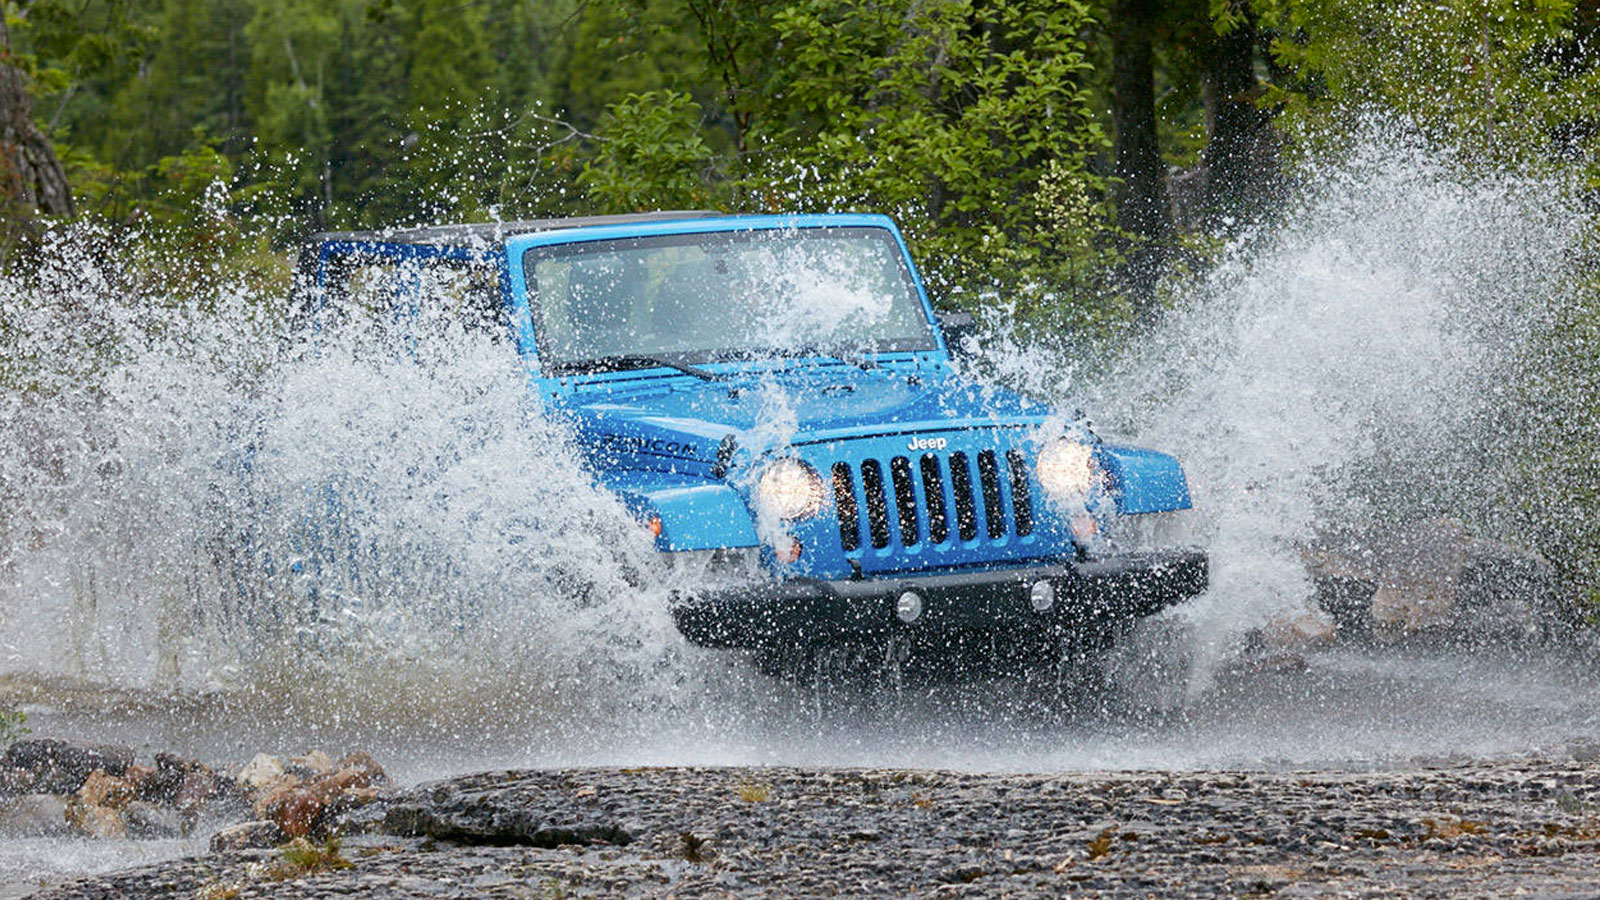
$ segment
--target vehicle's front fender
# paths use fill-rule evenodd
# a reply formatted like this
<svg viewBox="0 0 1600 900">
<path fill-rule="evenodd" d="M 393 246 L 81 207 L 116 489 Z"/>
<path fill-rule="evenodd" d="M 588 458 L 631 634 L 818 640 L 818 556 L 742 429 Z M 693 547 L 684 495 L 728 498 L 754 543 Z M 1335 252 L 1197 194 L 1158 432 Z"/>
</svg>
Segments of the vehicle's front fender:
<svg viewBox="0 0 1600 900">
<path fill-rule="evenodd" d="M 1118 513 L 1127 515 L 1187 509 L 1192 505 L 1184 472 L 1178 460 L 1167 454 L 1132 447 L 1104 445 L 1102 451 L 1113 480 Z"/>
<path fill-rule="evenodd" d="M 664 551 L 688 551 L 757 546 L 759 542 L 751 512 L 739 494 L 725 483 L 688 476 L 665 473 L 643 473 L 628 471 L 601 477 L 602 484 L 618 494 L 633 514 L 642 520 L 658 517 L 662 528 L 656 539 L 657 548 Z"/>
</svg>

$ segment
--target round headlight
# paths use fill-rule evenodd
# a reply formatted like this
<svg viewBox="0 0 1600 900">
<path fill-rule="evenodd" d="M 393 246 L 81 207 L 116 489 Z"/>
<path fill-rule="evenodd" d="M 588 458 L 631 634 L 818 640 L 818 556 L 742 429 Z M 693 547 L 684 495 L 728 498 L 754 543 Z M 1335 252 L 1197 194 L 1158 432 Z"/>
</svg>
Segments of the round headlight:
<svg viewBox="0 0 1600 900">
<path fill-rule="evenodd" d="M 1100 473 L 1091 446 L 1066 438 L 1051 441 L 1039 452 L 1036 463 L 1036 472 L 1041 485 L 1053 498 L 1060 499 L 1087 496 Z"/>
<path fill-rule="evenodd" d="M 784 519 L 801 519 L 817 514 L 823 507 L 825 495 L 823 482 L 814 468 L 802 460 L 784 457 L 771 463 L 761 475 L 758 487 L 760 504 L 764 510 Z"/>
</svg>

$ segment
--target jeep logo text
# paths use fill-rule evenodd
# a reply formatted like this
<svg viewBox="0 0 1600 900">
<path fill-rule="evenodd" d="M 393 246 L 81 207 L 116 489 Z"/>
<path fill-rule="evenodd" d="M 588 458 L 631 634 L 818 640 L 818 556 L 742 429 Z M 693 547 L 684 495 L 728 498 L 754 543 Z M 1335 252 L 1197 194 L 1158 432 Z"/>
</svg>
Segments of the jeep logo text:
<svg viewBox="0 0 1600 900">
<path fill-rule="evenodd" d="M 945 449 L 948 443 L 947 438 L 930 438 L 926 439 L 914 438 L 908 443 L 908 449 L 912 451 L 935 450 L 941 451 Z"/>
</svg>

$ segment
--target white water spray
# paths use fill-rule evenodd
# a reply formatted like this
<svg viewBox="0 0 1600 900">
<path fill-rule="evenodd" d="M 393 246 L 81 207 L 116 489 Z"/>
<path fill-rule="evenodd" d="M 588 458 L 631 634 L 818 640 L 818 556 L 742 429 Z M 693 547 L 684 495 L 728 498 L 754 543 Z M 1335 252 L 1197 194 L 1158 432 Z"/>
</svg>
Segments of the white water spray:
<svg viewBox="0 0 1600 900">
<path fill-rule="evenodd" d="M 1552 363 L 1529 355 L 1532 344 L 1574 292 L 1573 249 L 1590 222 L 1567 182 L 1472 171 L 1374 125 L 1372 136 L 1342 165 L 1311 168 L 1313 186 L 1288 209 L 1283 225 L 1238 240 L 1201 282 L 1181 287 L 1179 307 L 1093 383 L 1086 402 L 1104 429 L 1180 455 L 1196 501 L 1189 534 L 1213 554 L 1213 589 L 1173 615 L 1187 628 L 1193 661 L 1189 692 L 1204 690 L 1217 666 L 1238 651 L 1245 633 L 1304 610 L 1312 592 L 1302 552 L 1322 534 L 1343 531 L 1345 541 L 1375 540 L 1389 523 L 1444 517 L 1464 519 L 1491 537 L 1517 542 L 1514 485 L 1527 471 L 1532 440 L 1520 432 L 1535 375 L 1524 367 Z"/>
<path fill-rule="evenodd" d="M 308 734 L 336 735 L 414 756 L 396 767 L 415 776 L 481 764 L 603 762 L 811 762 L 997 767 L 1201 764 L 1238 757 L 1251 739 L 1285 757 L 1340 752 L 1309 748 L 1225 729 L 1178 749 L 1131 726 L 1096 733 L 1046 733 L 982 697 L 872 725 L 810 719 L 799 696 L 731 658 L 684 645 L 665 615 L 668 576 L 656 570 L 645 532 L 583 474 L 563 427 L 540 410 L 513 350 L 485 335 L 439 322 L 402 358 L 335 329 L 314 346 L 285 340 L 281 296 L 213 286 L 191 302 L 148 287 L 130 292 L 93 242 L 64 237 L 47 249 L 43 276 L 0 280 L 0 327 L 5 329 L 0 419 L 0 675 L 71 679 L 144 696 L 107 729 L 125 736 L 164 702 L 163 741 L 204 731 L 207 716 L 244 724 L 255 749 L 304 750 Z M 1469 178 L 1405 142 L 1375 140 L 1291 208 L 1285 224 L 1236 244 L 1155 330 L 1089 379 L 1081 362 L 1036 350 L 1006 350 L 987 362 L 1066 409 L 1084 407 L 1102 432 L 1180 456 L 1196 496 L 1188 537 L 1209 547 L 1216 587 L 1171 618 L 1185 627 L 1195 717 L 1232 721 L 1227 698 L 1203 693 L 1212 672 L 1254 627 L 1305 604 L 1309 591 L 1299 548 L 1330 524 L 1383 516 L 1460 515 L 1491 529 L 1506 518 L 1509 463 L 1524 446 L 1513 432 L 1527 342 L 1562 298 L 1574 237 L 1588 224 L 1560 185 L 1505 177 Z M 348 526 L 340 555 L 309 557 L 305 529 Z M 1377 755 L 1407 743 L 1399 725 L 1348 750 Z M 772 440 L 792 429 L 781 398 L 770 402 Z M 1255 698 L 1256 722 L 1270 718 L 1273 701 Z"/>
</svg>

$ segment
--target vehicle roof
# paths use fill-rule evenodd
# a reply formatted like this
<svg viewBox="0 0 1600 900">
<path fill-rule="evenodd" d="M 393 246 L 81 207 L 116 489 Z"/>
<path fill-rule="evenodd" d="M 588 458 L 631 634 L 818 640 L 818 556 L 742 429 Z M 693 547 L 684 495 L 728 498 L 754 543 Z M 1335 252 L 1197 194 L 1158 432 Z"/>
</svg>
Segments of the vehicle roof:
<svg viewBox="0 0 1600 900">
<path fill-rule="evenodd" d="M 565 229 L 599 226 L 621 226 L 644 223 L 722 217 L 727 214 L 703 210 L 661 211 L 620 215 L 555 218 L 485 223 L 437 225 L 412 228 L 318 233 L 312 237 L 311 244 L 330 242 L 374 242 L 466 247 L 482 247 L 485 243 L 498 242 L 510 236 Z"/>
</svg>

